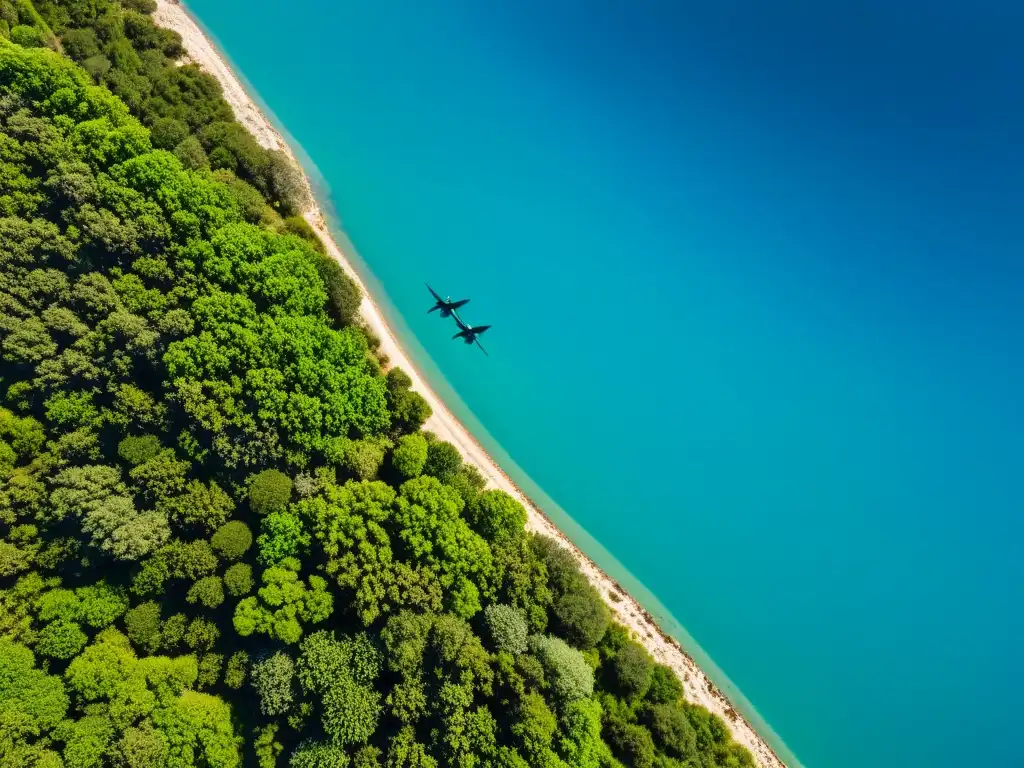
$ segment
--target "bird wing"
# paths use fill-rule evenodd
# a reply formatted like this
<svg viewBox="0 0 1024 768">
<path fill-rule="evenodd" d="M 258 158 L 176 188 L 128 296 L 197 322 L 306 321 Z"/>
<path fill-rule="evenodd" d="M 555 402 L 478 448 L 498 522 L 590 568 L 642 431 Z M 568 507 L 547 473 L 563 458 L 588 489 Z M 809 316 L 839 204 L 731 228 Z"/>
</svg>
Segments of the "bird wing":
<svg viewBox="0 0 1024 768">
<path fill-rule="evenodd" d="M 443 303 L 443 299 L 428 285 L 430 284 L 425 284 L 428 289 L 434 298 L 439 302 Z"/>
<path fill-rule="evenodd" d="M 474 340 L 476 344 L 486 356 L 490 356 L 489 355 L 483 347 L 478 338 L 474 338 Z"/>
<path fill-rule="evenodd" d="M 478 326 L 471 329 L 474 333 L 479 334 L 483 333 L 491 327 L 489 324 L 485 326 Z"/>
</svg>

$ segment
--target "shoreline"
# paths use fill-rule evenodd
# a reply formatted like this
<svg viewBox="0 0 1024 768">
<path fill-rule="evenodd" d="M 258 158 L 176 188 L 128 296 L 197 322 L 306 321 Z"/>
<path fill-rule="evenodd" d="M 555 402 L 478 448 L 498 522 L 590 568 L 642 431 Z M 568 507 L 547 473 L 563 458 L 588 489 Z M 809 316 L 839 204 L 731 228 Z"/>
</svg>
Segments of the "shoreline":
<svg viewBox="0 0 1024 768">
<path fill-rule="evenodd" d="M 615 620 L 627 627 L 658 663 L 669 665 L 683 682 L 686 698 L 722 717 L 736 742 L 748 748 L 760 768 L 786 768 L 784 762 L 674 638 L 661 629 L 652 614 L 574 544 L 496 462 L 428 384 L 401 345 L 350 259 L 335 240 L 306 171 L 293 149 L 246 90 L 216 46 L 179 0 L 158 0 L 153 22 L 179 33 L 186 53 L 181 62 L 194 63 L 217 79 L 239 122 L 266 148 L 283 150 L 300 169 L 309 201 L 302 217 L 313 227 L 328 252 L 356 282 L 364 295 L 359 314 L 368 328 L 381 339 L 379 353 L 387 356 L 390 365 L 400 366 L 412 378 L 412 388 L 426 399 L 434 412 L 423 428 L 458 447 L 463 459 L 477 468 L 487 480 L 488 487 L 502 489 L 522 503 L 528 514 L 527 529 L 550 536 L 575 555 L 584 573 L 603 597 Z"/>
</svg>

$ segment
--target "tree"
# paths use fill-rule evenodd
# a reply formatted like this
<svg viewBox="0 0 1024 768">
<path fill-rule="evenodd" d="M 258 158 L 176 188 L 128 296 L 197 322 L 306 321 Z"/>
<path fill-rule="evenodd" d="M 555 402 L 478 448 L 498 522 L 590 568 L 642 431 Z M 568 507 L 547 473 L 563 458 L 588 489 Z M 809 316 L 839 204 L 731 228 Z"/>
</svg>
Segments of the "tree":
<svg viewBox="0 0 1024 768">
<path fill-rule="evenodd" d="M 422 472 L 436 478 L 443 483 L 447 482 L 455 476 L 462 464 L 462 458 L 457 448 L 449 442 L 435 442 L 428 445 L 427 459 Z"/>
<path fill-rule="evenodd" d="M 130 465 L 135 466 L 142 464 L 156 456 L 161 450 L 160 440 L 154 435 L 148 434 L 146 435 L 125 437 L 118 445 L 118 455 Z"/>
<path fill-rule="evenodd" d="M 498 541 L 525 536 L 526 513 L 521 504 L 503 491 L 495 489 L 478 494 L 468 509 L 470 523 L 477 532 L 489 541 Z"/>
<path fill-rule="evenodd" d="M 581 652 L 567 644 L 558 637 L 535 635 L 530 637 L 529 643 L 530 651 L 541 661 L 557 702 L 564 707 L 576 700 L 590 696 L 594 686 L 594 673 Z"/>
<path fill-rule="evenodd" d="M 362 299 L 361 291 L 354 281 L 347 275 L 337 261 L 325 255 L 321 255 L 316 263 L 319 274 L 326 288 L 332 313 L 336 321 L 341 325 L 351 325 L 357 315 Z"/>
<path fill-rule="evenodd" d="M 219 576 L 207 576 L 196 582 L 189 590 L 187 594 L 187 601 L 192 604 L 200 604 L 207 608 L 213 609 L 221 605 L 224 600 L 224 584 Z"/>
<path fill-rule="evenodd" d="M 256 632 L 270 635 L 287 644 L 297 643 L 303 634 L 302 622 L 317 623 L 327 619 L 333 608 L 333 598 L 327 590 L 325 580 L 317 576 L 309 576 L 309 587 L 304 585 L 298 575 L 300 563 L 293 558 L 286 558 L 279 565 L 266 569 L 263 574 L 264 585 L 258 592 L 258 597 L 247 597 L 240 601 L 236 608 L 233 621 L 236 631 L 244 637 Z"/>
<path fill-rule="evenodd" d="M 270 469 L 261 472 L 251 478 L 249 486 L 249 500 L 251 509 L 258 515 L 267 515 L 273 512 L 283 512 L 290 499 L 292 488 L 292 481 L 288 476 L 277 470 Z"/>
<path fill-rule="evenodd" d="M 65 620 L 57 620 L 49 624 L 40 632 L 35 651 L 44 655 L 64 660 L 72 658 L 78 654 L 87 643 L 88 638 L 77 623 Z"/>
<path fill-rule="evenodd" d="M 499 604 L 491 604 L 485 611 L 485 619 L 492 638 L 496 651 L 509 653 L 514 656 L 526 653 L 528 646 L 528 629 L 526 619 L 519 610 L 511 606 Z"/>
<path fill-rule="evenodd" d="M 279 651 L 271 655 L 259 659 L 252 665 L 250 675 L 251 682 L 259 697 L 260 708 L 264 715 L 273 716 L 285 713 L 292 705 L 294 696 L 293 685 L 295 666 L 290 656 L 283 652 Z"/>
<path fill-rule="evenodd" d="M 232 520 L 222 525 L 216 530 L 211 538 L 211 544 L 214 550 L 225 560 L 232 561 L 241 559 L 251 546 L 253 538 L 250 529 L 242 521 Z"/>
<path fill-rule="evenodd" d="M 659 704 L 650 708 L 647 713 L 647 718 L 650 730 L 655 740 L 665 752 L 684 760 L 697 753 L 697 737 L 696 732 L 683 710 L 673 704 Z"/>
<path fill-rule="evenodd" d="M 235 563 L 226 570 L 224 576 L 224 586 L 229 594 L 236 597 L 247 595 L 251 592 L 254 584 L 251 565 L 243 563 Z"/>
<path fill-rule="evenodd" d="M 350 764 L 350 758 L 343 748 L 330 743 L 313 741 L 308 739 L 300 744 L 290 758 L 289 763 L 289 768 L 347 768 Z"/>
<path fill-rule="evenodd" d="M 682 700 L 684 692 L 682 682 L 672 669 L 662 664 L 656 664 L 652 670 L 650 687 L 647 694 L 648 700 L 654 704 L 676 704 Z"/>
<path fill-rule="evenodd" d="M 415 478 L 421 474 L 426 464 L 428 452 L 427 442 L 422 435 L 417 433 L 401 436 L 392 454 L 392 465 L 397 472 L 405 478 Z"/>
<path fill-rule="evenodd" d="M 287 558 L 295 557 L 305 553 L 310 543 L 310 536 L 301 521 L 296 515 L 283 511 L 275 511 L 265 516 L 261 522 L 262 532 L 257 540 L 260 562 L 266 565 L 273 565 Z"/>
<path fill-rule="evenodd" d="M 654 663 L 647 651 L 637 643 L 630 641 L 618 651 L 612 661 L 612 674 L 616 689 L 624 699 L 638 699 L 644 697 L 650 688 Z"/>
<path fill-rule="evenodd" d="M 237 690 L 243 686 L 246 680 L 249 667 L 249 657 L 247 652 L 243 651 L 237 651 L 229 658 L 224 677 L 225 684 L 230 688 Z"/>
<path fill-rule="evenodd" d="M 564 593 L 552 606 L 558 632 L 579 648 L 586 649 L 592 648 L 600 641 L 610 622 L 609 610 L 594 587 L 587 583 L 576 591 Z"/>
<path fill-rule="evenodd" d="M 125 614 L 125 630 L 128 637 L 135 646 L 150 653 L 155 652 L 161 645 L 161 605 L 154 601 L 146 601 L 134 607 Z"/>
</svg>

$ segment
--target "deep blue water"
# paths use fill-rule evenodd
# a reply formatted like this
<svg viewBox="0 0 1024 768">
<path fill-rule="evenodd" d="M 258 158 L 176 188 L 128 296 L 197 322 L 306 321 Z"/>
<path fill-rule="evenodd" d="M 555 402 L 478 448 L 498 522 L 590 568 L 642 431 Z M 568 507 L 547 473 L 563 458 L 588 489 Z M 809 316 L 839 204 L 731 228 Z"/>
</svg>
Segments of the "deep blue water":
<svg viewBox="0 0 1024 768">
<path fill-rule="evenodd" d="M 1005 740 L 1019 730 L 1024 588 L 1020 543 L 1024 528 L 1024 265 L 1024 53 L 1024 5 L 1006 0 L 718 3 L 559 0 L 323 3 L 312 0 L 189 0 L 191 6 L 327 180 L 345 228 L 441 387 L 440 372 L 497 442 L 533 479 L 665 604 L 808 767 L 1009 765 L 1023 759 Z M 449 340 L 455 328 L 431 314 L 424 284 L 471 299 L 465 318 L 495 326 L 483 339 L 491 357 Z"/>
</svg>

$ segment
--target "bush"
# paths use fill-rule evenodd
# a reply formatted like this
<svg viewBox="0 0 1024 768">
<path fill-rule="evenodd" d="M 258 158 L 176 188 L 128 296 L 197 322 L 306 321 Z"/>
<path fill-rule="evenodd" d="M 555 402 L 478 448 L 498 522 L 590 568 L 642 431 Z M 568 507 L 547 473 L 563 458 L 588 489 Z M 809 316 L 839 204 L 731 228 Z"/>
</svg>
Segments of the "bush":
<svg viewBox="0 0 1024 768">
<path fill-rule="evenodd" d="M 580 651 L 570 646 L 558 637 L 535 635 L 529 639 L 529 650 L 539 659 L 544 667 L 547 678 L 559 703 L 564 706 L 576 700 L 590 696 L 593 692 L 594 680 L 593 671 Z"/>
<path fill-rule="evenodd" d="M 248 594 L 252 591 L 254 584 L 251 565 L 243 563 L 236 563 L 227 569 L 224 575 L 224 585 L 230 595 L 237 597 L 242 597 Z"/>
<path fill-rule="evenodd" d="M 610 744 L 615 755 L 624 763 L 635 768 L 652 768 L 655 757 L 655 749 L 650 732 L 642 726 L 628 723 L 618 720 L 612 720 L 607 729 Z"/>
<path fill-rule="evenodd" d="M 213 609 L 221 605 L 225 600 L 224 585 L 220 577 L 214 576 L 207 576 L 196 582 L 189 590 L 186 597 L 187 601 L 192 604 L 198 603 L 207 608 Z"/>
<path fill-rule="evenodd" d="M 110 70 L 112 65 L 109 59 L 102 54 L 97 54 L 88 58 L 82 62 L 83 69 L 97 82 L 101 81 Z"/>
<path fill-rule="evenodd" d="M 225 560 L 232 561 L 241 559 L 251 546 L 253 541 L 253 537 L 249 527 L 240 521 L 229 521 L 216 530 L 211 539 L 211 545 Z"/>
<path fill-rule="evenodd" d="M 382 464 L 387 450 L 391 447 L 390 442 L 377 438 L 371 438 L 356 440 L 350 440 L 343 438 L 338 440 L 333 449 L 328 451 L 328 459 L 338 463 L 347 471 L 360 480 L 370 480 L 375 479 Z"/>
<path fill-rule="evenodd" d="M 135 466 L 142 464 L 156 456 L 162 448 L 160 441 L 156 436 L 148 434 L 146 435 L 125 437 L 118 445 L 118 455 L 130 465 Z"/>
<path fill-rule="evenodd" d="M 258 559 L 263 565 L 272 566 L 287 558 L 304 554 L 310 543 L 310 536 L 300 519 L 296 515 L 283 511 L 270 513 L 262 521 L 262 532 L 256 541 L 259 552 Z"/>
<path fill-rule="evenodd" d="M 409 479 L 417 477 L 421 474 L 427 461 L 428 447 L 426 439 L 419 433 L 402 436 L 398 441 L 397 445 L 392 454 L 392 467 L 404 478 Z"/>
<path fill-rule="evenodd" d="M 261 711 L 264 715 L 273 717 L 287 712 L 293 701 L 293 691 L 294 663 L 290 656 L 280 651 L 253 663 L 250 675 L 252 684 L 259 697 Z"/>
<path fill-rule="evenodd" d="M 429 445 L 427 459 L 424 468 L 424 474 L 432 476 L 444 483 L 452 479 L 462 466 L 462 458 L 456 447 L 449 442 L 434 442 Z"/>
<path fill-rule="evenodd" d="M 492 637 L 496 651 L 509 653 L 515 656 L 525 653 L 528 647 L 528 633 L 527 622 L 521 611 L 511 606 L 502 604 L 491 604 L 485 611 L 485 620 Z"/>
<path fill-rule="evenodd" d="M 274 469 L 267 469 L 253 476 L 250 481 L 249 490 L 249 500 L 252 511 L 259 515 L 267 515 L 273 512 L 284 511 L 290 500 L 292 488 L 292 481 L 286 474 Z"/>
<path fill-rule="evenodd" d="M 121 0 L 121 4 L 127 9 L 146 14 L 151 14 L 155 12 L 157 8 L 156 0 Z"/>
</svg>

